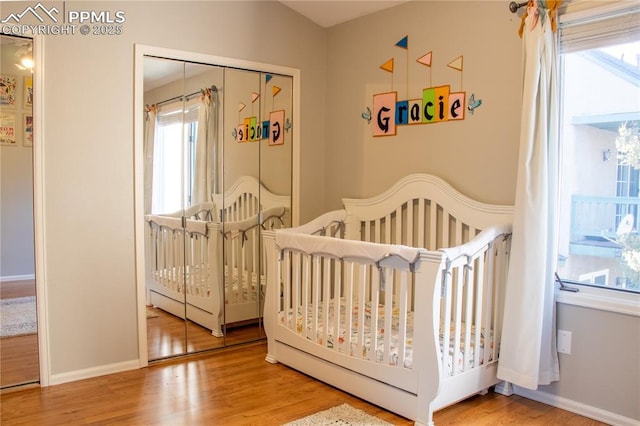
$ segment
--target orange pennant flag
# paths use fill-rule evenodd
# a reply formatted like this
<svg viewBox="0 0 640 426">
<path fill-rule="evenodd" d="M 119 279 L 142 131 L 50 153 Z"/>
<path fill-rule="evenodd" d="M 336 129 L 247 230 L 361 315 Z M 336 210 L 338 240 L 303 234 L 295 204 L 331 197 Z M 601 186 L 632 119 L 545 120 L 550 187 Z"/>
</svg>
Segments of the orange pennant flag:
<svg viewBox="0 0 640 426">
<path fill-rule="evenodd" d="M 379 67 L 382 69 L 389 72 L 393 72 L 394 64 L 394 59 L 392 58 L 390 59 L 382 65 Z"/>
</svg>

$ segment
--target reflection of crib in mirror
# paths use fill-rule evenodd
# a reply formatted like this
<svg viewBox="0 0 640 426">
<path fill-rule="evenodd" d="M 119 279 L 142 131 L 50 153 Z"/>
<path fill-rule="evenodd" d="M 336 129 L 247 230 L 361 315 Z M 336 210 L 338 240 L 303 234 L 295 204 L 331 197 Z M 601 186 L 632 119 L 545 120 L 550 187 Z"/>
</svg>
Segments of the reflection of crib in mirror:
<svg viewBox="0 0 640 426">
<path fill-rule="evenodd" d="M 261 229 L 278 229 L 287 222 L 290 209 L 290 197 L 271 193 L 253 176 L 241 176 L 224 195 L 213 194 L 213 202 L 194 206 L 186 210 L 182 220 L 182 211 L 165 215 L 146 215 L 145 220 L 148 225 L 145 237 L 147 304 L 155 306 L 180 318 L 186 318 L 212 331 L 213 336 L 223 336 L 223 326 L 253 320 L 260 316 L 261 302 L 264 297 L 264 265 L 261 247 Z"/>
</svg>

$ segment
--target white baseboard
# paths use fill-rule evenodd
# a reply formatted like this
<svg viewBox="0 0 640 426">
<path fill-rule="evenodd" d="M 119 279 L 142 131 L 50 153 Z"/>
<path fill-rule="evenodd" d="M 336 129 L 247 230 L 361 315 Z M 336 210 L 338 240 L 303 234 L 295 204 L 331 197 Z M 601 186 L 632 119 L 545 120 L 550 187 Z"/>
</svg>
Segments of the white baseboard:
<svg viewBox="0 0 640 426">
<path fill-rule="evenodd" d="M 639 426 L 640 420 L 627 417 L 595 407 L 559 396 L 546 392 L 538 390 L 531 390 L 514 385 L 515 394 L 558 408 L 612 425 L 621 426 Z"/>
<path fill-rule="evenodd" d="M 141 368 L 140 363 L 138 359 L 129 361 L 80 370 L 57 374 L 52 374 L 49 380 L 49 385 L 56 385 L 80 380 L 97 377 L 105 375 L 127 371 Z"/>
<path fill-rule="evenodd" d="M 35 274 L 28 274 L 26 275 L 3 276 L 0 276 L 0 282 L 21 281 L 30 280 L 34 280 L 35 278 Z"/>
</svg>

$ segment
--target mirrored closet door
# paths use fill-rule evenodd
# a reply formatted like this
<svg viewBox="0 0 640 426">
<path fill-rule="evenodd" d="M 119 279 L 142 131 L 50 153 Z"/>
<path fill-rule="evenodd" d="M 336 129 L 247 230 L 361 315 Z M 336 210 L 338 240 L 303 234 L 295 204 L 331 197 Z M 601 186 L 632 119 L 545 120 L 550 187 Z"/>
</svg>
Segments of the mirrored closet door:
<svg viewBox="0 0 640 426">
<path fill-rule="evenodd" d="M 284 121 L 292 115 L 292 78 L 253 71 L 165 58 L 146 56 L 144 62 L 145 139 L 144 144 L 145 212 L 145 287 L 146 292 L 148 359 L 153 360 L 213 349 L 263 338 L 262 311 L 265 289 L 262 243 L 262 230 L 291 226 L 291 139 Z M 272 163 L 266 166 L 263 157 Z"/>
<path fill-rule="evenodd" d="M 40 376 L 37 327 L 34 244 L 33 113 L 33 41 L 28 38 L 0 35 L 1 62 L 0 67 L 0 130 L 0 214 L 1 220 L 0 279 L 0 389 L 39 382 Z"/>
</svg>

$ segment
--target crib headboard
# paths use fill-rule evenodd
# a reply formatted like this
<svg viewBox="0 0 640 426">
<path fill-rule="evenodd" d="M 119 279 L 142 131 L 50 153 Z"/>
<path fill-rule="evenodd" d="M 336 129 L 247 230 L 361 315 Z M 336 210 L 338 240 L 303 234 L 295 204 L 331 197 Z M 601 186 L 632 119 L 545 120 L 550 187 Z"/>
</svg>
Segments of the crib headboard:
<svg viewBox="0 0 640 426">
<path fill-rule="evenodd" d="M 513 206 L 488 204 L 476 201 L 462 194 L 441 178 L 426 174 L 411 174 L 396 182 L 392 187 L 380 194 L 367 199 L 354 199 L 346 198 L 342 200 L 346 211 L 345 230 L 345 238 L 367 241 L 420 247 L 432 250 L 460 245 L 467 242 L 484 229 L 493 225 L 511 224 L 513 220 Z"/>
<path fill-rule="evenodd" d="M 224 194 L 212 194 L 212 199 L 218 211 L 218 221 L 224 216 L 226 221 L 241 221 L 249 218 L 257 214 L 262 211 L 277 207 L 284 207 L 290 211 L 290 196 L 274 194 L 270 191 L 256 178 L 252 176 L 246 175 L 238 178 Z"/>
</svg>

